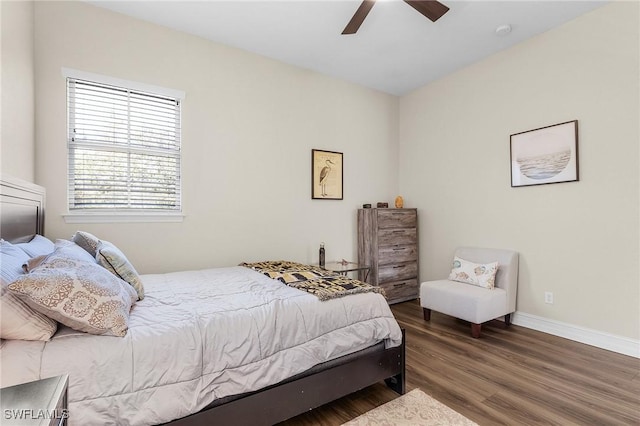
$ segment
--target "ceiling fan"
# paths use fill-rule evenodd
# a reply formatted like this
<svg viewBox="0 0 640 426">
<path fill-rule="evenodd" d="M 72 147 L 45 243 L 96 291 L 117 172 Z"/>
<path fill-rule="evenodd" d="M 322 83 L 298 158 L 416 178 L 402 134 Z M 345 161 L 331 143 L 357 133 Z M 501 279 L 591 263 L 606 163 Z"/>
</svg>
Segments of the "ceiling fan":
<svg viewBox="0 0 640 426">
<path fill-rule="evenodd" d="M 433 22 L 437 21 L 441 17 L 450 9 L 440 2 L 433 0 L 404 0 L 404 1 Z M 361 25 L 375 3 L 376 0 L 364 0 L 359 7 L 341 34 L 355 34 Z"/>
</svg>

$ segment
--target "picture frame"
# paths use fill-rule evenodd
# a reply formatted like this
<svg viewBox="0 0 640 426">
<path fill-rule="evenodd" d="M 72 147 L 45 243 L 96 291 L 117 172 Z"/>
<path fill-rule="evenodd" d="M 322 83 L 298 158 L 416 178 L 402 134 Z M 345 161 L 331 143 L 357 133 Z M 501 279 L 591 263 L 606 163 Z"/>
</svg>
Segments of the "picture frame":
<svg viewBox="0 0 640 426">
<path fill-rule="evenodd" d="M 574 120 L 510 135 L 511 186 L 516 187 L 579 181 L 578 166 L 578 120 Z"/>
<path fill-rule="evenodd" d="M 343 153 L 331 151 L 312 149 L 311 171 L 312 177 L 312 186 L 311 191 L 312 199 L 339 200 L 343 200 Z"/>
</svg>

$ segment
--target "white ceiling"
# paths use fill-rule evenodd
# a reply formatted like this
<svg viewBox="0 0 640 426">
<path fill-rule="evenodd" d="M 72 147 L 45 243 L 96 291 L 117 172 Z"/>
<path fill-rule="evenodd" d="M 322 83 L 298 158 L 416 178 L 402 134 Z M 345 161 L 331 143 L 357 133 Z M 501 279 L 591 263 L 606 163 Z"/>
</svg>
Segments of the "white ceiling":
<svg viewBox="0 0 640 426">
<path fill-rule="evenodd" d="M 262 55 L 392 94 L 401 95 L 492 54 L 566 22 L 603 5 L 607 1 L 470 1 L 442 0 L 451 10 L 434 24 L 401 0 L 378 0 L 357 33 L 353 36 L 340 34 L 360 4 L 360 0 L 234 1 L 136 1 L 88 1 L 95 5 Z M 495 34 L 496 27 L 504 24 L 512 25 L 512 33 L 501 37 Z"/>
</svg>

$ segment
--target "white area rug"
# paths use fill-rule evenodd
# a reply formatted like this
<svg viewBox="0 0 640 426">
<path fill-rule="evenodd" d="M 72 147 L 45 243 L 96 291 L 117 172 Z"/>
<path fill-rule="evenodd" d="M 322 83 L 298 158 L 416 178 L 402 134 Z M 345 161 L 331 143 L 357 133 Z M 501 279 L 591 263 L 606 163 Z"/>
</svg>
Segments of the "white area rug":
<svg viewBox="0 0 640 426">
<path fill-rule="evenodd" d="M 450 408 L 434 399 L 419 389 L 414 389 L 408 393 L 374 409 L 344 424 L 343 426 L 361 426 L 378 425 L 391 426 L 414 425 L 445 426 L 456 425 L 473 426 L 478 425 Z"/>
</svg>

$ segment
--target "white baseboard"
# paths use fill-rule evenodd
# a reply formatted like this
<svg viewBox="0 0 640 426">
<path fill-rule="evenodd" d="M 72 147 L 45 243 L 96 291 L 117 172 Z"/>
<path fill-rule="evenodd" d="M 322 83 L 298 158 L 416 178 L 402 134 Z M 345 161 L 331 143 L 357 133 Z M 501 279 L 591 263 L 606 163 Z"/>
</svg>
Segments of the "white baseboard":
<svg viewBox="0 0 640 426">
<path fill-rule="evenodd" d="M 640 358 L 640 341 L 574 325 L 529 314 L 520 312 L 515 312 L 512 318 L 513 324 L 572 340 L 633 357 Z"/>
</svg>

